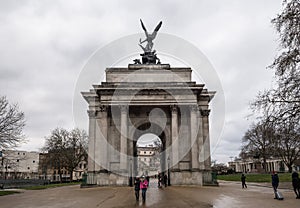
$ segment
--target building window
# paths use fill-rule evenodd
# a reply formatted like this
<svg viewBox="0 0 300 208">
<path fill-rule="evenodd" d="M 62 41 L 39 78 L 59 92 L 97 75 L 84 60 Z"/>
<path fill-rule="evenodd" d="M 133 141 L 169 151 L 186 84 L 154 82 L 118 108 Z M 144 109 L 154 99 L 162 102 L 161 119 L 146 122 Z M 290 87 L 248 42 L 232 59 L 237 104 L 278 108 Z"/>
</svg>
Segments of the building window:
<svg viewBox="0 0 300 208">
<path fill-rule="evenodd" d="M 86 164 L 83 165 L 84 169 L 86 168 Z"/>
<path fill-rule="evenodd" d="M 35 160 L 33 160 L 33 163 L 35 163 Z"/>
<path fill-rule="evenodd" d="M 28 171 L 30 168 L 31 167 L 27 167 Z"/>
<path fill-rule="evenodd" d="M 19 162 L 19 159 L 17 159 L 16 162 Z"/>
<path fill-rule="evenodd" d="M 20 155 L 19 151 L 18 154 L 19 155 Z"/>
<path fill-rule="evenodd" d="M 146 154 L 146 151 L 144 151 L 144 154 Z"/>
<path fill-rule="evenodd" d="M 151 155 L 151 150 L 150 153 Z"/>
<path fill-rule="evenodd" d="M 25 153 L 22 154 L 25 155 Z"/>
<path fill-rule="evenodd" d="M 146 158 L 144 158 L 144 161 L 146 161 Z"/>
</svg>

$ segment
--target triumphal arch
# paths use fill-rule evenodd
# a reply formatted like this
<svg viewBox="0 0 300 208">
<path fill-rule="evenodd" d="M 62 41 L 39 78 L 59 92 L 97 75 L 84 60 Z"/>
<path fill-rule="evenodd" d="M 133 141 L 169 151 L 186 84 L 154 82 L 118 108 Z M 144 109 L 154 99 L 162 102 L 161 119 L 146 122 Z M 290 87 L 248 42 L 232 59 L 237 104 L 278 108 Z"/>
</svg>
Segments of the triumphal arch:
<svg viewBox="0 0 300 208">
<path fill-rule="evenodd" d="M 139 59 L 135 59 L 134 63 L 122 68 L 120 67 L 107 68 L 105 72 L 106 80 L 100 84 L 93 85 L 89 92 L 81 92 L 88 105 L 89 124 L 88 167 L 87 183 L 93 185 L 131 185 L 133 177 L 137 176 L 138 171 L 137 162 L 137 141 L 142 135 L 150 133 L 157 135 L 163 141 L 160 153 L 161 163 L 161 172 L 167 175 L 171 185 L 202 185 L 211 181 L 210 168 L 211 163 L 210 152 L 209 123 L 209 104 L 215 93 L 207 90 L 204 85 L 192 81 L 192 69 L 188 67 L 172 67 L 168 64 L 162 64 L 157 56 L 156 51 L 152 49 L 155 36 L 160 27 L 161 23 L 156 27 L 153 33 L 149 34 L 141 20 L 142 25 L 147 38 L 139 43 L 144 52 Z M 148 45 L 143 46 L 144 41 Z"/>
</svg>

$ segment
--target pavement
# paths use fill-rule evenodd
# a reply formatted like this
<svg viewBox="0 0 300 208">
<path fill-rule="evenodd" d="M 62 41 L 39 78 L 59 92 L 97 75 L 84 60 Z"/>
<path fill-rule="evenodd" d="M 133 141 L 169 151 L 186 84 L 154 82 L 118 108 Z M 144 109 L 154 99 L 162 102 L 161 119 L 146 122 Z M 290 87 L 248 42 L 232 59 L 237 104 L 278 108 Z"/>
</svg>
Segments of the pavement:
<svg viewBox="0 0 300 208">
<path fill-rule="evenodd" d="M 296 199 L 294 192 L 290 189 L 280 189 L 285 198 L 284 201 L 274 200 L 274 194 L 271 187 L 259 186 L 248 182 L 248 189 L 242 189 L 240 183 L 236 182 L 227 182 L 221 181 L 218 187 L 212 187 L 208 186 L 202 187 L 192 186 L 172 186 L 164 188 L 157 188 L 157 180 L 150 180 L 150 185 L 147 191 L 147 198 L 144 204 L 141 199 L 137 203 L 135 199 L 133 187 L 104 187 L 80 188 L 79 185 L 54 188 L 39 190 L 21 190 L 23 193 L 4 196 L 0 196 L 0 207 L 3 208 L 99 208 L 109 208 L 152 207 L 177 208 L 189 207 L 206 208 L 210 207 L 217 208 L 251 208 L 255 207 L 274 208 L 300 208 L 300 199 Z"/>
</svg>

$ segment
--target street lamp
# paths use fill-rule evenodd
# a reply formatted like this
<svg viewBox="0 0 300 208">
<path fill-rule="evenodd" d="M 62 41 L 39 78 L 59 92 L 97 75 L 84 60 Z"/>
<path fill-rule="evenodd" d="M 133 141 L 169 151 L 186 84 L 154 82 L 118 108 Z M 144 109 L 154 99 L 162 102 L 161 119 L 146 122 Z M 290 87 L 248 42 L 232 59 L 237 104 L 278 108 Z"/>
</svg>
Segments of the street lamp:
<svg viewBox="0 0 300 208">
<path fill-rule="evenodd" d="M 130 170 L 129 181 L 129 186 L 132 187 L 133 185 L 132 171 L 132 158 L 130 158 L 130 168 L 129 172 Z"/>
<path fill-rule="evenodd" d="M 172 185 L 170 183 L 170 160 L 169 155 L 167 159 L 168 165 L 168 186 Z"/>
</svg>

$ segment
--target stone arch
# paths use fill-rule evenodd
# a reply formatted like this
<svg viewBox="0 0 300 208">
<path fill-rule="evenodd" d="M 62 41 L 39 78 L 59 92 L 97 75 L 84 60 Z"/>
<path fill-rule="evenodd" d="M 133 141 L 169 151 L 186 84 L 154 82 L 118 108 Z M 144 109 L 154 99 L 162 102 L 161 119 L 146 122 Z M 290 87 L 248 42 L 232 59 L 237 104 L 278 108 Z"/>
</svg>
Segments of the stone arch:
<svg viewBox="0 0 300 208">
<path fill-rule="evenodd" d="M 158 125 L 154 123 L 149 123 L 149 121 L 147 122 L 142 122 L 135 130 L 133 134 L 133 141 L 132 139 L 133 145 L 133 159 L 134 157 L 133 165 L 134 173 L 133 171 L 134 176 L 137 176 L 137 150 L 137 141 L 142 135 L 150 133 L 155 135 L 159 137 L 162 143 L 162 148 L 160 156 L 160 161 L 161 169 L 162 171 L 166 171 L 167 167 L 166 165 L 167 161 L 166 154 L 166 145 L 167 139 L 165 131 L 165 128 L 164 130 Z M 138 131 L 141 130 L 143 131 Z"/>
<path fill-rule="evenodd" d="M 210 181 L 210 166 L 209 109 L 209 103 L 215 93 L 205 89 L 203 84 L 198 84 L 191 80 L 191 68 L 172 68 L 168 65 L 128 65 L 128 68 L 106 68 L 106 82 L 96 85 L 90 91 L 82 93 L 89 105 L 88 110 L 89 119 L 88 184 L 107 185 L 132 185 L 132 159 L 136 155 L 135 148 L 137 139 L 143 134 L 152 133 L 158 136 L 162 141 L 165 150 L 172 149 L 168 152 L 164 151 L 163 156 L 164 165 L 171 177 L 171 184 L 178 185 L 201 185 L 206 181 Z M 181 158 L 179 154 L 185 143 L 188 148 L 186 153 L 187 157 Z M 134 73 L 137 79 L 124 81 L 120 84 L 124 77 Z M 160 112 L 166 119 L 166 127 L 160 127 Z M 109 110 L 113 107 L 115 108 L 113 120 Z M 162 110 L 152 114 L 155 108 Z M 185 111 L 181 114 L 180 107 L 184 107 Z M 170 162 L 166 168 L 167 158 Z M 149 116 L 153 115 L 153 122 Z M 102 162 L 97 165 L 97 160 Z"/>
</svg>

